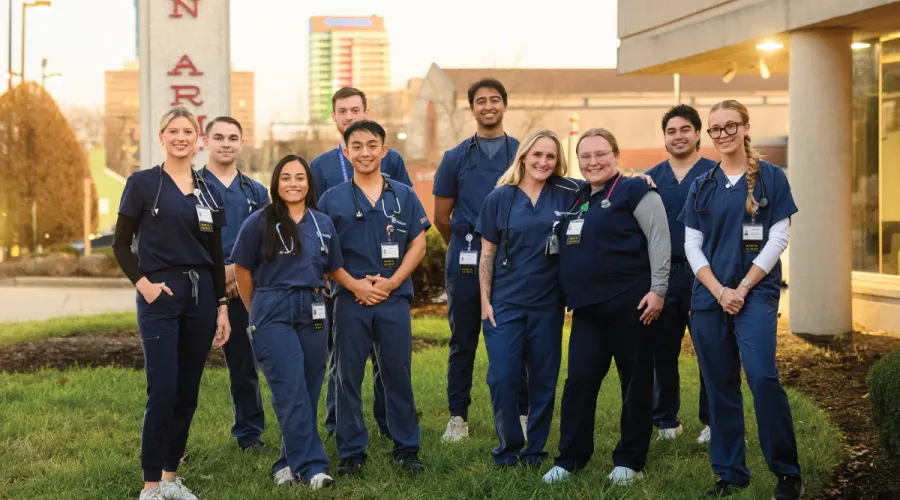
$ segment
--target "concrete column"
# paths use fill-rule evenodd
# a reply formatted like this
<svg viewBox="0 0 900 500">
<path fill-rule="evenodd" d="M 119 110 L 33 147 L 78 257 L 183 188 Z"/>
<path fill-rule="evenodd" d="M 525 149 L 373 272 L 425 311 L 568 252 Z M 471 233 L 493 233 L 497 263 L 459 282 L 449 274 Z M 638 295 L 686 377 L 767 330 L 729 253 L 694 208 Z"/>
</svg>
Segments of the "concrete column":
<svg viewBox="0 0 900 500">
<path fill-rule="evenodd" d="M 851 29 L 813 29 L 791 33 L 789 90 L 790 94 L 789 178 L 794 198 L 799 210 L 792 220 L 790 244 L 790 329 L 796 334 L 812 336 L 833 336 L 851 331 L 851 217 L 852 103 L 851 86 L 852 78 Z"/>
<path fill-rule="evenodd" d="M 165 112 L 174 105 L 184 105 L 198 116 L 202 135 L 205 122 L 221 115 L 230 115 L 231 83 L 230 40 L 230 0 L 139 0 L 139 50 L 141 130 L 140 155 L 142 169 L 149 169 L 165 160 L 165 154 L 158 137 L 160 120 Z M 201 150 L 192 161 L 197 169 L 206 163 L 206 152 Z M 197 146 L 203 147 L 202 139 Z"/>
</svg>

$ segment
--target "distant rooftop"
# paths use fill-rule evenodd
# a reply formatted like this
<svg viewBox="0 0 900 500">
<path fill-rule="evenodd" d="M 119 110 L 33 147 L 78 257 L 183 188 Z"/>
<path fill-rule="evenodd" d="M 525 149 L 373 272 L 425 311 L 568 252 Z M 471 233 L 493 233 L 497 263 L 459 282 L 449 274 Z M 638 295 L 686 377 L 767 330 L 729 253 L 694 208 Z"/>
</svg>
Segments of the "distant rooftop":
<svg viewBox="0 0 900 500">
<path fill-rule="evenodd" d="M 379 16 L 362 17 L 344 16 L 315 16 L 310 18 L 310 33 L 321 33 L 339 31 L 374 31 L 381 32 L 385 31 L 384 18 Z"/>
</svg>

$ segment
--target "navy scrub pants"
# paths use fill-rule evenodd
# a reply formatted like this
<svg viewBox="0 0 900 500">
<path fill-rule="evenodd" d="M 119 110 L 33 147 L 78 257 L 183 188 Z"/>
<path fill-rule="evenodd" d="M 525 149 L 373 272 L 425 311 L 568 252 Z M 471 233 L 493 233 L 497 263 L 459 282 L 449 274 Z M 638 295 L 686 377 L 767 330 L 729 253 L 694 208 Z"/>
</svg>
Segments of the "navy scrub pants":
<svg viewBox="0 0 900 500">
<path fill-rule="evenodd" d="M 145 482 L 159 482 L 163 471 L 176 472 L 184 453 L 193 416 L 197 406 L 199 387 L 207 357 L 215 334 L 217 311 L 211 271 L 205 268 L 191 269 L 171 269 L 148 274 L 147 278 L 154 283 L 164 282 L 173 292 L 172 297 L 163 292 L 150 304 L 137 292 L 137 323 L 144 355 L 148 398 L 145 410 L 141 439 L 141 465 Z"/>
<path fill-rule="evenodd" d="M 320 329 L 316 329 L 312 317 L 313 302 L 324 301 L 323 293 L 304 288 L 294 288 L 289 290 L 270 290 L 254 292 L 250 315 L 253 330 L 251 340 L 256 358 L 271 390 L 273 407 L 282 432 L 281 455 L 271 468 L 273 474 L 287 466 L 306 484 L 318 473 L 327 473 L 330 465 L 317 429 L 317 406 L 325 373 L 328 320 L 324 321 Z"/>
<path fill-rule="evenodd" d="M 264 413 L 259 386 L 257 366 L 251 344 L 246 330 L 249 323 L 248 313 L 240 298 L 236 297 L 228 302 L 229 319 L 232 331 L 230 338 L 223 348 L 230 379 L 230 388 L 234 419 L 231 433 L 242 449 L 261 441 L 260 437 L 264 429 Z"/>
<path fill-rule="evenodd" d="M 641 284 L 613 299 L 574 310 L 569 346 L 568 373 L 564 387 L 561 405 L 559 454 L 554 464 L 568 471 L 578 471 L 587 464 L 594 452 L 594 428 L 597 397 L 603 380 L 608 372 L 614 357 L 619 376 L 623 403 L 620 420 L 621 437 L 613 453 L 613 464 L 639 471 L 645 468 L 652 428 L 652 387 L 653 381 L 652 352 L 650 346 L 651 327 L 643 325 L 639 320 L 641 312 L 636 308 L 648 289 Z"/>
<path fill-rule="evenodd" d="M 459 262 L 459 252 L 468 249 L 468 243 L 461 237 L 454 233 L 450 241 L 446 255 L 445 268 L 445 278 L 448 300 L 448 316 L 451 333 L 449 344 L 449 353 L 447 379 L 448 408 L 451 416 L 459 416 L 468 422 L 468 409 L 471 404 L 471 391 L 475 357 L 481 331 L 481 309 L 480 286 L 477 267 L 472 274 L 461 274 Z M 523 364 L 521 375 L 521 391 L 518 398 L 517 406 L 520 415 L 528 415 L 527 369 Z M 480 237 L 476 237 L 472 243 L 472 250 L 481 251 Z"/>
<path fill-rule="evenodd" d="M 796 441 L 793 427 L 791 410 L 775 364 L 778 301 L 751 290 L 741 311 L 733 317 L 721 310 L 695 310 L 692 314 L 692 338 L 706 379 L 711 413 L 711 431 L 710 456 L 713 471 L 723 479 L 736 484 L 747 484 L 750 480 L 750 471 L 745 464 L 745 436 L 743 402 L 741 390 L 741 363 L 753 396 L 760 443 L 764 457 L 771 472 L 779 476 L 800 474 Z"/>
<path fill-rule="evenodd" d="M 690 326 L 690 312 L 691 298 L 694 275 L 690 267 L 685 261 L 672 260 L 669 283 L 664 307 L 654 327 L 653 355 L 654 359 L 654 399 L 653 424 L 661 429 L 677 428 L 681 423 L 678 415 L 680 408 L 680 378 L 678 361 L 685 329 Z M 701 372 L 700 383 L 699 409 L 698 418 L 703 425 L 710 425 L 709 404 L 704 380 Z"/>
<path fill-rule="evenodd" d="M 346 292 L 335 298 L 334 352 L 337 366 L 336 389 L 336 442 L 339 459 L 366 458 L 368 435 L 362 409 L 361 388 L 364 376 L 366 362 L 373 347 L 379 364 L 386 397 L 387 427 L 394 444 L 393 453 L 395 457 L 418 452 L 420 441 L 420 428 L 414 400 L 411 376 L 412 337 L 409 300 L 394 295 L 374 306 L 359 305 L 352 294 Z"/>
<path fill-rule="evenodd" d="M 333 434 L 335 430 L 335 388 L 336 366 L 333 347 L 333 337 L 334 323 L 329 328 L 328 347 L 328 366 L 326 396 L 326 409 L 325 426 L 328 432 Z M 369 354 L 372 361 L 373 389 L 373 415 L 382 435 L 388 436 L 386 417 L 384 387 L 374 350 Z M 326 301 L 326 310 L 333 315 L 334 311 L 334 301 L 328 297 Z"/>
<path fill-rule="evenodd" d="M 561 358 L 564 311 L 563 307 L 540 308 L 529 308 L 494 302 L 493 307 L 496 328 L 487 320 L 483 321 L 485 343 L 489 361 L 486 381 L 490 389 L 495 426 L 501 444 L 491 452 L 497 465 L 513 465 L 520 461 L 532 465 L 539 465 L 547 456 L 544 448 L 550 432 Z M 528 412 L 527 447 L 520 423 L 518 405 L 522 381 L 520 375 L 525 364 L 528 368 L 528 400 L 530 404 Z"/>
</svg>

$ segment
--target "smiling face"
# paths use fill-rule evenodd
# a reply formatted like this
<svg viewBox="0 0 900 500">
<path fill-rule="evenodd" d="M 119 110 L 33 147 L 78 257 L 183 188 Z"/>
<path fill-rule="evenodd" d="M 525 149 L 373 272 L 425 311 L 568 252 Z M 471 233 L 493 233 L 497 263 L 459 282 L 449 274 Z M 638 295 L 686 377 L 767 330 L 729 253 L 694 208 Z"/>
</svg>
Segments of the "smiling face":
<svg viewBox="0 0 900 500">
<path fill-rule="evenodd" d="M 345 154 L 352 164 L 355 171 L 361 174 L 369 174 L 380 169 L 380 164 L 382 159 L 387 153 L 388 149 L 381 138 L 377 136 L 368 130 L 360 129 L 351 133 Z"/>
<path fill-rule="evenodd" d="M 578 147 L 578 159 L 580 171 L 585 180 L 594 185 L 599 185 L 604 183 L 613 177 L 617 171 L 617 159 L 612 146 L 604 137 L 598 136 L 590 136 L 583 139 Z"/>
<path fill-rule="evenodd" d="M 506 108 L 501 95 L 496 89 L 489 87 L 481 87 L 475 92 L 471 112 L 476 121 L 482 128 L 490 130 L 495 128 L 502 124 L 503 118 Z"/>
<path fill-rule="evenodd" d="M 221 165 L 230 165 L 234 163 L 242 148 L 243 142 L 240 131 L 234 124 L 225 122 L 216 122 L 210 129 L 205 141 L 209 156 L 212 160 Z"/>
<path fill-rule="evenodd" d="M 334 109 L 332 117 L 341 136 L 347 128 L 354 123 L 366 118 L 367 112 L 361 96 L 356 95 L 335 100 Z"/>
<path fill-rule="evenodd" d="M 168 155 L 173 158 L 181 159 L 193 156 L 197 143 L 197 131 L 191 121 L 187 118 L 182 116 L 174 118 L 170 121 L 159 135 L 159 138 Z"/>
<path fill-rule="evenodd" d="M 665 143 L 666 149 L 674 158 L 683 158 L 688 157 L 696 151 L 696 146 L 700 138 L 700 131 L 695 129 L 691 122 L 684 118 L 679 116 L 675 116 L 670 119 L 666 125 L 665 132 Z"/>
<path fill-rule="evenodd" d="M 286 204 L 291 205 L 305 202 L 309 188 L 309 183 L 306 170 L 302 164 L 298 161 L 294 160 L 284 164 L 278 179 L 278 193 L 281 198 Z"/>
<path fill-rule="evenodd" d="M 737 110 L 723 108 L 719 108 L 709 114 L 709 127 L 708 132 L 717 151 L 724 155 L 731 155 L 739 151 L 744 149 L 744 139 L 749 132 L 749 125 Z"/>
<path fill-rule="evenodd" d="M 525 167 L 525 174 L 538 182 L 544 182 L 553 174 L 557 166 L 559 159 L 559 149 L 555 141 L 548 137 L 544 137 L 537 140 L 527 153 L 523 160 Z"/>
</svg>

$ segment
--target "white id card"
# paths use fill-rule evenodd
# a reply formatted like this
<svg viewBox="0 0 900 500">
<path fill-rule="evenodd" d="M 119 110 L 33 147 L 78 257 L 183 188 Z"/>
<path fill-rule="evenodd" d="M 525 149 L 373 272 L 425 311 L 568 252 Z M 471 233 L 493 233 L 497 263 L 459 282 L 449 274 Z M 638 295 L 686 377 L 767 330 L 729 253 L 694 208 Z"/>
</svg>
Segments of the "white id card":
<svg viewBox="0 0 900 500">
<path fill-rule="evenodd" d="M 201 205 L 196 206 L 200 229 L 203 232 L 213 232 L 213 224 L 212 213 L 210 209 Z"/>
<path fill-rule="evenodd" d="M 383 266 L 386 267 L 394 267 L 398 265 L 399 255 L 399 244 L 396 242 L 387 242 L 381 244 L 381 250 Z"/>
<path fill-rule="evenodd" d="M 473 266 L 477 265 L 478 261 L 478 251 L 461 251 L 459 257 L 459 264 L 463 266 Z"/>
<path fill-rule="evenodd" d="M 312 306 L 312 314 L 314 320 L 324 320 L 326 317 L 326 308 L 324 303 L 314 303 Z"/>
<path fill-rule="evenodd" d="M 746 223 L 742 225 L 743 241 L 743 251 L 748 252 L 760 252 L 762 248 L 762 244 L 764 233 L 762 224 Z"/>
<path fill-rule="evenodd" d="M 569 236 L 580 236 L 581 234 L 584 223 L 584 219 L 573 219 L 569 224 L 567 228 L 566 235 Z"/>
</svg>

